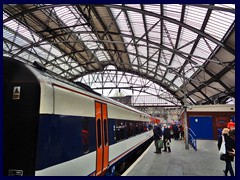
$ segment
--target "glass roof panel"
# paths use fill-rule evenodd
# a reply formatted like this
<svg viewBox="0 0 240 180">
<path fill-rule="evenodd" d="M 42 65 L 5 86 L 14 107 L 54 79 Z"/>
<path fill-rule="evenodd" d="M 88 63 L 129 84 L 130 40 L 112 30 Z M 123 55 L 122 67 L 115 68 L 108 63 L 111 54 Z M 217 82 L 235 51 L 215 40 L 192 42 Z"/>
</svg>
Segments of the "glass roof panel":
<svg viewBox="0 0 240 180">
<path fill-rule="evenodd" d="M 162 5 L 159 4 L 150 4 L 148 5 L 144 5 L 144 10 L 152 12 L 157 14 L 161 14 L 161 10 L 160 6 Z"/>
<path fill-rule="evenodd" d="M 132 54 L 128 54 L 129 58 L 132 64 L 133 63 L 135 62 L 135 65 L 137 65 L 136 58 L 136 56 Z"/>
<path fill-rule="evenodd" d="M 54 9 L 58 18 L 59 19 L 64 22 L 65 25 L 68 26 L 73 26 L 79 24 L 81 23 L 79 22 L 82 18 L 80 16 L 78 12 L 76 12 L 74 8 L 64 7 L 54 7 Z"/>
<path fill-rule="evenodd" d="M 150 32 L 148 32 L 148 34 L 149 40 L 154 42 L 159 43 L 160 41 L 160 34 L 161 36 L 160 31 L 161 31 L 160 28 L 160 22 L 158 22 L 159 20 L 160 19 L 155 17 L 149 16 L 145 16 L 146 20 L 147 29 L 148 29 L 152 28 Z M 154 24 L 158 23 L 157 24 L 157 25 Z"/>
<path fill-rule="evenodd" d="M 166 47 L 173 48 L 175 46 L 178 30 L 178 28 L 179 26 L 173 23 L 166 21 L 164 21 L 165 27 L 167 28 L 163 28 L 163 34 L 164 32 L 163 37 L 164 37 L 163 42 Z"/>
<path fill-rule="evenodd" d="M 14 38 L 14 36 L 13 32 L 11 32 L 7 30 L 4 28 L 3 29 L 3 37 L 10 41 L 11 42 L 13 42 Z"/>
<path fill-rule="evenodd" d="M 185 60 L 185 59 L 177 55 L 175 55 L 173 60 L 171 64 L 171 67 L 175 67 L 178 68 L 182 66 L 184 64 Z"/>
<path fill-rule="evenodd" d="M 182 78 L 178 77 L 178 79 L 177 77 L 173 83 L 178 87 L 181 87 L 183 85 L 183 81 Z"/>
<path fill-rule="evenodd" d="M 145 56 L 146 56 L 147 52 L 147 50 L 146 43 L 142 41 L 139 41 L 138 44 L 139 46 L 137 48 L 139 54 Z"/>
<path fill-rule="evenodd" d="M 164 10 L 164 16 L 166 16 L 177 20 L 180 21 L 182 8 L 182 5 L 176 4 L 164 4 L 163 8 Z"/>
<path fill-rule="evenodd" d="M 179 42 L 178 47 L 179 50 L 184 52 L 186 53 L 190 53 L 191 50 L 195 40 L 196 40 L 196 39 L 198 35 L 192 31 L 189 30 L 185 28 L 182 28 L 182 29 Z"/>
<path fill-rule="evenodd" d="M 10 16 L 4 12 L 3 13 L 3 21 L 7 18 Z"/>
<path fill-rule="evenodd" d="M 98 56 L 99 61 L 105 61 L 110 60 L 106 58 L 108 57 L 106 57 L 104 52 L 102 51 L 97 51 L 95 54 L 97 58 Z"/>
<path fill-rule="evenodd" d="M 151 60 L 153 60 L 157 62 L 158 61 L 159 53 L 159 49 L 157 50 L 158 49 L 154 49 L 150 48 L 149 51 L 149 55 Z"/>
<path fill-rule="evenodd" d="M 127 19 L 125 14 L 121 9 L 117 9 L 111 8 L 112 13 L 114 17 L 114 18 L 116 21 L 121 32 L 121 33 L 131 35 L 131 31 L 129 25 L 127 23 Z"/>
<path fill-rule="evenodd" d="M 43 51 L 45 50 L 39 47 L 35 47 L 34 49 L 37 55 L 46 60 L 48 59 L 48 51 Z"/>
<path fill-rule="evenodd" d="M 142 67 L 146 67 L 146 65 L 147 59 L 139 57 L 140 58 L 138 58 L 140 62 Z"/>
<path fill-rule="evenodd" d="M 143 39 L 146 39 L 146 34 L 144 33 L 146 33 L 144 28 L 144 24 L 143 21 L 142 16 L 141 14 L 136 12 L 129 11 L 127 12 L 131 23 L 134 35 L 135 36 L 140 38 L 141 37 L 144 35 Z"/>
<path fill-rule="evenodd" d="M 52 45 L 46 44 L 44 44 L 40 46 L 42 48 L 40 49 L 45 49 L 48 53 L 47 57 L 46 55 L 46 60 L 49 60 L 50 61 L 54 59 L 55 58 L 54 55 L 55 55 L 54 52 L 51 52 L 55 50 L 54 49 Z"/>
<path fill-rule="evenodd" d="M 125 4 L 125 6 L 131 7 L 137 9 L 141 9 L 141 8 L 140 4 Z"/>
<path fill-rule="evenodd" d="M 164 64 L 168 65 L 170 62 L 170 61 L 172 54 L 170 51 L 166 50 L 162 50 L 161 53 L 160 61 Z"/>
<path fill-rule="evenodd" d="M 67 70 L 71 67 L 67 64 L 65 63 L 63 63 L 62 59 L 58 60 L 55 62 L 59 65 L 57 66 L 60 67 L 65 70 Z"/>
<path fill-rule="evenodd" d="M 234 14 L 220 11 L 212 11 L 212 12 L 206 27 L 205 30 L 205 32 L 209 34 L 219 40 L 221 40 L 224 35 L 225 35 L 233 21 L 234 21 L 235 17 L 235 15 Z M 217 26 L 218 28 L 215 27 Z M 223 20 L 224 18 L 224 22 Z"/>
<path fill-rule="evenodd" d="M 198 44 L 198 45 L 195 50 L 193 54 L 194 55 L 198 56 L 202 58 L 208 58 L 211 53 L 211 51 L 205 41 L 201 38 Z M 201 59 L 198 61 L 201 62 Z M 195 61 L 197 60 L 195 57 Z"/>
<path fill-rule="evenodd" d="M 202 26 L 202 24 L 205 18 L 206 12 L 207 14 L 207 9 L 203 8 L 196 7 L 190 6 L 186 6 L 186 8 L 184 16 L 184 23 L 185 23 L 200 30 Z"/>
<path fill-rule="evenodd" d="M 56 47 L 52 46 L 51 49 L 51 53 L 56 57 L 58 57 L 62 55 L 62 54 Z"/>
<path fill-rule="evenodd" d="M 172 79 L 175 77 L 175 73 L 172 73 L 168 72 L 165 77 L 168 81 L 174 80 Z"/>
</svg>

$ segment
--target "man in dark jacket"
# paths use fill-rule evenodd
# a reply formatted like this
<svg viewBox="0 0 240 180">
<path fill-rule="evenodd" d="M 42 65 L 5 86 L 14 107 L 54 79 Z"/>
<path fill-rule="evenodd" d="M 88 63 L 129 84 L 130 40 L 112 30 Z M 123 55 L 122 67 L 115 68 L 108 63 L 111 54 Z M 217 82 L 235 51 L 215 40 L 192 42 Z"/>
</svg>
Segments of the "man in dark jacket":
<svg viewBox="0 0 240 180">
<path fill-rule="evenodd" d="M 168 147 L 167 144 L 168 142 L 171 143 L 171 137 L 170 130 L 166 125 L 164 128 L 163 136 L 164 148 L 163 152 L 164 150 L 166 152 L 168 148 L 168 152 L 171 152 L 170 144 Z"/>
<path fill-rule="evenodd" d="M 155 143 L 156 151 L 154 153 L 160 154 L 161 152 L 161 148 L 158 147 L 158 139 L 159 141 L 162 137 L 162 131 L 160 127 L 156 124 L 155 123 L 153 131 L 154 135 L 153 136 Z"/>
</svg>

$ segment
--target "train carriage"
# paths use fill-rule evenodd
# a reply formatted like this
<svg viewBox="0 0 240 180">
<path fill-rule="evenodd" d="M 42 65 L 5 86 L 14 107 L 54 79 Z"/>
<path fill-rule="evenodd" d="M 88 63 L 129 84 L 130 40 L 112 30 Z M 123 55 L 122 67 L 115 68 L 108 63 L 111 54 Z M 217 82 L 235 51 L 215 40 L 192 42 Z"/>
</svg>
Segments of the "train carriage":
<svg viewBox="0 0 240 180">
<path fill-rule="evenodd" d="M 36 64 L 36 66 L 24 63 L 4 56 L 4 147 L 4 176 L 66 176 L 105 175 L 110 172 L 113 173 L 116 166 L 144 143 L 151 140 L 153 134 L 150 125 L 150 116 L 113 100 L 89 91 L 84 86 L 80 86 L 57 77 L 47 72 L 45 68 Z"/>
</svg>

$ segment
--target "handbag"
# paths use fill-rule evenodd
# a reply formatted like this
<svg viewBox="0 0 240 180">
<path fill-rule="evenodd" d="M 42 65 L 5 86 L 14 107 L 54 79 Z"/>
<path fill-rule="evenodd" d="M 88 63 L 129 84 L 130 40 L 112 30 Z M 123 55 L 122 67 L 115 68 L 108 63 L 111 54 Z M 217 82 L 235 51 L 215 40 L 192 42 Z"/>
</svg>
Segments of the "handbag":
<svg viewBox="0 0 240 180">
<path fill-rule="evenodd" d="M 220 159 L 220 160 L 225 161 L 226 161 L 226 149 L 224 136 L 222 134 L 222 143 L 219 151 Z"/>
<path fill-rule="evenodd" d="M 221 156 L 220 154 L 220 160 L 225 161 L 226 161 L 226 156 L 227 158 L 226 154 L 222 154 Z"/>
<path fill-rule="evenodd" d="M 219 152 L 220 157 L 222 154 L 226 154 L 226 149 L 224 136 L 222 134 L 222 142 Z"/>
<path fill-rule="evenodd" d="M 158 144 L 158 148 L 162 149 L 163 147 L 163 140 L 161 139 L 159 139 L 158 142 L 157 146 Z"/>
<path fill-rule="evenodd" d="M 170 147 L 171 145 L 170 141 L 168 140 L 167 139 L 166 146 L 166 147 Z"/>
</svg>

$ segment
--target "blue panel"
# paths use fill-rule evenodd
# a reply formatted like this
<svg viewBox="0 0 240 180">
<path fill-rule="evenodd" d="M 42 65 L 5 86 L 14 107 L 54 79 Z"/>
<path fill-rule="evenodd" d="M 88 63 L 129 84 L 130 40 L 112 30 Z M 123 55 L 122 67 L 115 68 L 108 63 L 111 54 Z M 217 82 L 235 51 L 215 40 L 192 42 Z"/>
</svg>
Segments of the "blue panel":
<svg viewBox="0 0 240 180">
<path fill-rule="evenodd" d="M 204 139 L 213 140 L 213 126 L 212 117 L 199 117 L 195 116 L 197 117 L 190 117 L 190 128 L 193 130 L 197 137 L 197 139 Z"/>
<path fill-rule="evenodd" d="M 51 166 L 62 163 L 81 156 L 87 153 L 92 152 L 96 150 L 96 140 L 95 119 L 96 118 L 92 117 L 68 116 L 54 115 L 41 115 L 39 121 L 38 144 L 37 158 L 36 171 Z M 88 134 L 87 140 L 85 136 L 87 130 Z M 86 141 L 88 142 L 86 145 Z"/>
</svg>

